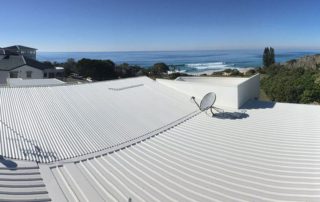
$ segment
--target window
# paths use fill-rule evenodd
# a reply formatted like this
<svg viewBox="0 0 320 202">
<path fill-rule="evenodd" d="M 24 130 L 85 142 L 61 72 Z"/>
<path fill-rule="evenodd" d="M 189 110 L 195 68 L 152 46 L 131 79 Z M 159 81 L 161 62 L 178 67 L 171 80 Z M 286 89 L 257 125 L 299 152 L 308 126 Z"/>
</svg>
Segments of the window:
<svg viewBox="0 0 320 202">
<path fill-rule="evenodd" d="M 44 75 L 45 79 L 47 77 L 47 73 L 44 73 L 43 77 Z"/>
<path fill-rule="evenodd" d="M 32 71 L 26 71 L 26 77 L 28 78 L 32 78 Z"/>
<path fill-rule="evenodd" d="M 18 72 L 17 71 L 14 71 L 10 72 L 10 78 L 18 78 Z"/>
</svg>

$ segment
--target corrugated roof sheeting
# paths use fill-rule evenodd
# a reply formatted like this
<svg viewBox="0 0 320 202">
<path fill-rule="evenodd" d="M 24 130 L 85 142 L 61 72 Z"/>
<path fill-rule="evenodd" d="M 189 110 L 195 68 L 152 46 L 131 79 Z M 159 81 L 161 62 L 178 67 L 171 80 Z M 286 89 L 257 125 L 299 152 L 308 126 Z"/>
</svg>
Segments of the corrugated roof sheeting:
<svg viewBox="0 0 320 202">
<path fill-rule="evenodd" d="M 192 102 L 187 102 L 188 98 L 145 77 L 131 79 L 127 79 L 89 84 L 67 86 L 45 87 L 11 88 L 0 88 L 0 110 L 1 154 L 7 157 L 26 160 L 34 160 L 42 162 L 48 162 L 70 158 L 88 154 L 116 146 L 158 129 L 191 113 L 196 109 Z M 109 88 L 121 88 L 140 84 L 137 87 L 119 91 L 109 90 Z"/>
<path fill-rule="evenodd" d="M 71 201 L 82 200 L 97 201 L 101 200 L 114 201 L 126 201 L 130 198 L 134 201 L 320 201 L 320 124 L 320 108 L 316 106 L 285 104 L 267 104 L 254 101 L 248 105 L 247 117 L 241 119 L 213 118 L 203 113 L 194 117 L 183 123 L 154 137 L 140 143 L 107 155 L 74 163 L 51 167 L 51 173 L 67 199 Z M 49 194 L 56 194 L 49 190 Z"/>
<path fill-rule="evenodd" d="M 7 81 L 7 85 L 11 87 L 15 87 L 34 86 L 49 86 L 62 85 L 66 83 L 62 81 L 54 78 L 46 79 L 31 79 L 13 78 L 8 78 Z"/>
<path fill-rule="evenodd" d="M 3 165 L 16 164 L 8 160 L 1 159 L 0 164 L 0 201 L 3 202 L 15 201 L 13 202 L 39 201 L 43 202 L 47 201 L 51 201 L 40 173 L 38 165 L 34 162 L 16 162 L 18 167 L 12 168 Z"/>
</svg>

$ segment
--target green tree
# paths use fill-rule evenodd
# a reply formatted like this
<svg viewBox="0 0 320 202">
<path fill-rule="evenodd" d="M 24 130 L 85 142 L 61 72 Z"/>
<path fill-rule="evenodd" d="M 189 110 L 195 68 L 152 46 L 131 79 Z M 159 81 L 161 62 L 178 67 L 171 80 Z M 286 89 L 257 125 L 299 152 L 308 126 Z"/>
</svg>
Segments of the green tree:
<svg viewBox="0 0 320 202">
<path fill-rule="evenodd" d="M 261 81 L 261 87 L 267 95 L 269 97 L 274 101 L 296 103 L 309 103 L 316 102 L 320 103 L 320 86 L 317 82 L 318 71 L 314 70 L 301 68 L 297 68 L 293 69 L 274 64 L 267 68 L 267 73 Z"/>
<path fill-rule="evenodd" d="M 150 68 L 150 73 L 151 75 L 149 76 L 160 76 L 164 73 L 167 73 L 169 70 L 169 66 L 162 62 L 161 63 L 157 63 L 153 65 L 154 66 Z"/>
<path fill-rule="evenodd" d="M 269 57 L 270 61 L 270 65 L 275 63 L 275 55 L 274 48 L 270 47 L 270 59 Z"/>
<path fill-rule="evenodd" d="M 115 64 L 110 60 L 94 60 L 88 59 L 82 58 L 84 59 L 79 60 L 77 64 L 77 72 L 82 76 L 86 77 L 90 77 L 95 80 L 101 81 L 102 80 L 114 79 L 118 77 L 117 76 L 115 70 Z"/>
<path fill-rule="evenodd" d="M 154 63 L 152 70 L 155 75 L 159 75 L 163 73 L 168 73 L 166 72 L 170 70 L 169 69 L 168 65 L 167 65 L 164 63 L 156 63 L 155 65 Z"/>
<path fill-rule="evenodd" d="M 270 53 L 269 48 L 266 47 L 264 50 L 263 55 L 263 63 L 264 67 L 268 67 L 269 65 L 269 57 Z"/>
<path fill-rule="evenodd" d="M 272 47 L 268 48 L 270 47 L 266 47 L 264 50 L 263 55 L 263 63 L 264 67 L 268 67 L 273 64 L 275 63 L 275 56 L 274 49 Z"/>
<path fill-rule="evenodd" d="M 124 64 L 117 65 L 116 68 L 116 72 L 118 77 L 120 78 L 124 78 L 131 77 L 140 76 L 144 75 L 143 68 L 139 66 L 135 65 L 130 65 L 126 63 L 122 63 Z"/>
<path fill-rule="evenodd" d="M 75 71 L 77 71 L 76 69 L 77 63 L 73 58 L 69 58 L 63 65 L 63 66 L 65 70 L 65 75 L 68 76 L 72 73 L 78 73 Z"/>
</svg>

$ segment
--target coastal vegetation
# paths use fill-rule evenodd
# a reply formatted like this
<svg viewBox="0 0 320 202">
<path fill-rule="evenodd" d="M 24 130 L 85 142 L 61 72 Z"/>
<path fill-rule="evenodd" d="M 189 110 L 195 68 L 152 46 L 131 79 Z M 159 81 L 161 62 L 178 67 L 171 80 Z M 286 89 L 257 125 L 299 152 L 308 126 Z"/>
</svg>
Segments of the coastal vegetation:
<svg viewBox="0 0 320 202">
<path fill-rule="evenodd" d="M 147 74 L 147 69 L 134 65 L 130 65 L 126 63 L 120 64 L 119 65 L 110 60 L 100 60 L 90 59 L 84 58 L 78 61 L 74 60 L 73 58 L 69 58 L 66 62 L 57 64 L 56 62 L 55 66 L 60 66 L 64 67 L 65 71 L 65 76 L 66 78 L 74 75 L 78 75 L 76 79 L 84 79 L 89 78 L 94 81 L 99 81 L 115 79 L 120 78 L 125 78 L 139 76 Z"/>
<path fill-rule="evenodd" d="M 212 75 L 201 75 L 204 76 L 235 76 L 240 77 L 247 76 L 251 76 L 257 73 L 261 73 L 261 93 L 266 101 L 267 99 L 278 102 L 301 103 L 320 103 L 320 55 L 306 56 L 298 59 L 294 59 L 284 63 L 276 63 L 275 58 L 275 53 L 272 47 L 268 47 L 264 49 L 263 56 L 263 67 L 248 70 L 244 72 L 241 72 L 237 69 L 226 69 L 222 71 L 212 73 Z M 90 80 L 97 81 L 140 76 L 147 76 L 154 79 L 159 78 L 174 79 L 180 76 L 191 76 L 184 73 L 174 71 L 175 67 L 170 67 L 164 63 L 157 63 L 148 68 L 138 66 L 125 63 L 121 64 L 116 64 L 110 60 L 96 60 L 84 58 L 76 62 L 74 59 L 69 59 L 64 63 L 55 63 L 54 66 L 64 66 L 66 77 L 73 75 L 79 75 L 76 79 L 81 79 L 90 78 Z M 173 70 L 173 73 L 168 74 L 168 70 Z"/>
<path fill-rule="evenodd" d="M 157 63 L 152 66 L 148 68 L 144 68 L 137 65 L 131 65 L 127 63 L 117 64 L 110 60 L 100 60 L 88 59 L 84 58 L 78 61 L 73 60 L 75 59 L 69 58 L 66 62 L 62 63 L 55 63 L 54 66 L 61 66 L 65 68 L 65 76 L 68 77 L 72 75 L 80 75 L 76 77 L 79 79 L 83 78 L 89 78 L 92 80 L 97 81 L 108 80 L 112 79 L 133 77 L 140 76 L 148 76 L 152 78 L 168 77 L 172 79 L 181 75 L 180 73 L 176 73 L 172 75 L 165 74 L 169 71 L 169 66 L 164 63 Z"/>
<path fill-rule="evenodd" d="M 295 103 L 320 103 L 320 56 L 314 55 L 316 56 L 307 56 L 302 58 L 289 61 L 283 64 L 276 63 L 268 66 L 261 69 L 262 76 L 261 83 L 261 88 L 272 101 Z"/>
<path fill-rule="evenodd" d="M 117 77 L 115 69 L 115 63 L 114 63 L 110 60 L 96 60 L 86 59 L 82 59 L 77 62 L 77 63 L 76 67 L 77 71 L 80 75 L 84 75 L 85 77 L 89 77 L 95 80 L 99 81 L 113 79 Z"/>
<path fill-rule="evenodd" d="M 238 76 L 240 77 L 253 75 L 257 73 L 261 73 L 261 96 L 263 100 L 268 100 L 280 102 L 314 104 L 320 104 L 320 55 L 310 55 L 300 58 L 291 60 L 281 64 L 275 62 L 275 50 L 271 47 L 266 47 L 264 50 L 262 59 L 263 67 L 254 69 L 247 70 L 246 72 L 241 72 L 236 69 L 227 69 L 218 72 L 214 72 L 211 76 Z"/>
<path fill-rule="evenodd" d="M 161 76 L 163 73 L 167 73 L 169 70 L 168 64 L 167 66 L 165 63 L 157 63 L 152 66 L 154 67 L 150 69 L 150 71 L 153 75 L 157 76 Z"/>
</svg>

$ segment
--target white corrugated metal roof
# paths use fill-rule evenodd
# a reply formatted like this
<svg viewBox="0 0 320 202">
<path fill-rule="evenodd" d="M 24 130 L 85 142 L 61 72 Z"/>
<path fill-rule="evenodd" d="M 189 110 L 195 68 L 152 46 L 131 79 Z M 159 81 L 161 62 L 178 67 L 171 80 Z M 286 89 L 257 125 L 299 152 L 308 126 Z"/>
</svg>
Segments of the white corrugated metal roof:
<svg viewBox="0 0 320 202">
<path fill-rule="evenodd" d="M 66 83 L 62 81 L 54 78 L 50 79 L 31 79 L 13 78 L 8 78 L 7 81 L 7 85 L 11 87 L 19 87 L 36 86 L 45 86 L 62 85 Z"/>
<path fill-rule="evenodd" d="M 320 107 L 303 105 L 262 103 L 255 101 L 247 105 L 247 116 L 243 116 L 242 119 L 230 119 L 232 114 L 213 118 L 203 113 L 146 141 L 103 156 L 74 163 L 55 166 L 42 165 L 40 169 L 47 173 L 45 179 L 56 179 L 55 183 L 51 183 L 49 190 L 50 196 L 59 196 L 56 192 L 64 195 L 67 200 L 74 201 L 78 200 L 83 201 L 126 201 L 130 198 L 134 201 L 320 201 L 320 124 Z"/>
<path fill-rule="evenodd" d="M 0 88 L 0 131 L 1 135 L 0 148 L 1 154 L 7 157 L 25 160 L 35 160 L 41 162 L 48 162 L 72 158 L 116 147 L 122 144 L 156 133 L 159 129 L 173 125 L 177 121 L 193 113 L 197 108 L 190 102 L 186 102 L 187 96 L 178 94 L 173 90 L 165 87 L 145 77 L 133 79 L 127 79 L 105 82 L 100 82 L 89 84 L 46 87 L 11 88 Z M 109 88 L 118 89 L 122 90 L 113 90 Z"/>
<path fill-rule="evenodd" d="M 24 189 L 16 187 L 18 191 L 10 192 L 10 184 L 20 186 L 28 173 L 19 170 L 15 177 L 19 183 L 5 181 L 1 176 L 5 176 L 10 171 L 0 169 L 0 199 L 23 200 L 23 196 L 30 194 L 24 199 L 37 200 L 70 201 L 153 201 L 320 201 L 320 115 L 320 107 L 316 106 L 252 101 L 246 105 L 246 114 L 228 112 L 211 117 L 205 113 L 199 114 L 189 97 L 144 77 L 86 84 L 49 87 L 7 88 L 0 88 L 0 155 L 16 159 L 40 161 L 41 179 L 36 166 L 30 164 L 30 168 L 37 179 Z"/>
<path fill-rule="evenodd" d="M 16 161 L 14 162 L 8 159 L 0 159 L 0 201 L 3 201 L 7 202 L 12 201 L 17 202 L 22 201 L 26 202 L 27 201 L 39 201 L 43 202 L 47 201 L 51 201 L 47 190 L 40 173 L 39 166 L 34 162 L 28 162 Z"/>
</svg>

